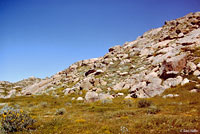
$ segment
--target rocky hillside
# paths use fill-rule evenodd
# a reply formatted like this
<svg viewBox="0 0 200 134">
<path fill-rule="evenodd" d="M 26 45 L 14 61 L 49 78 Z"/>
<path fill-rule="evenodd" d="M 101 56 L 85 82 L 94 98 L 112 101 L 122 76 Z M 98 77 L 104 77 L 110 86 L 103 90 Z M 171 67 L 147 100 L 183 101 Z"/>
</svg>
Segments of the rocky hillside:
<svg viewBox="0 0 200 134">
<path fill-rule="evenodd" d="M 42 80 L 39 78 L 31 77 L 27 79 L 24 79 L 15 83 L 13 83 L 6 81 L 0 81 L 0 98 L 8 98 L 18 96 L 22 95 L 21 94 L 22 89 L 23 89 L 28 86 L 35 84 L 33 83 L 38 83 Z"/>
<path fill-rule="evenodd" d="M 42 80 L 38 79 L 33 80 L 33 82 L 28 82 L 28 84 L 24 84 L 24 81 L 16 83 L 23 89 L 17 92 L 13 85 L 8 94 L 1 95 L 1 98 L 25 95 L 36 95 L 45 94 L 59 96 L 74 94 L 84 94 L 85 98 L 77 98 L 79 99 L 83 99 L 87 101 L 93 101 L 107 98 L 111 99 L 118 96 L 124 96 L 124 98 L 144 98 L 153 97 L 157 95 L 161 95 L 165 89 L 176 86 L 180 84 L 183 85 L 190 82 L 196 83 L 196 87 L 195 91 L 199 91 L 200 87 L 200 16 L 200 12 L 191 13 L 183 17 L 170 21 L 166 21 L 162 27 L 150 30 L 135 40 L 130 42 L 127 42 L 121 46 L 119 45 L 109 48 L 109 52 L 102 57 L 80 61 L 73 64 L 68 68 L 48 78 Z M 10 82 L 3 85 L 12 85 Z"/>
</svg>

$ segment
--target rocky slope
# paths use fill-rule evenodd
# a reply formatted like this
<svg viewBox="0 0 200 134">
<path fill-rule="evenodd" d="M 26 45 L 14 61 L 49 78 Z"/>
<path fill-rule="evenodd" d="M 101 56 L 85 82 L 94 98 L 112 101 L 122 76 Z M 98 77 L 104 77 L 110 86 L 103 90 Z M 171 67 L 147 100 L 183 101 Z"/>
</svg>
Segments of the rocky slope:
<svg viewBox="0 0 200 134">
<path fill-rule="evenodd" d="M 165 22 L 165 25 L 159 28 L 153 29 L 145 33 L 134 41 L 127 42 L 121 46 L 119 45 L 113 47 L 109 49 L 109 52 L 102 57 L 80 61 L 73 64 L 68 68 L 46 79 L 34 81 L 33 83 L 23 86 L 21 90 L 16 94 L 13 93 L 12 96 L 17 95 L 35 95 L 46 94 L 59 96 L 73 94 L 81 94 L 86 93 L 85 98 L 86 101 L 93 101 L 101 99 L 111 99 L 118 96 L 123 96 L 126 98 L 147 98 L 162 94 L 165 89 L 181 84 L 183 85 L 190 82 L 195 82 L 197 86 L 196 86 L 199 91 L 200 77 L 200 12 L 192 13 L 175 20 Z M 6 97 L 2 95 L 1 98 Z M 84 99 L 79 97 L 78 99 Z"/>
<path fill-rule="evenodd" d="M 30 78 L 19 81 L 15 83 L 13 83 L 6 81 L 0 81 L 0 98 L 8 98 L 18 96 L 22 95 L 21 94 L 22 89 L 24 89 L 24 88 L 29 86 L 35 83 L 39 83 L 41 80 L 40 78 L 30 77 Z"/>
</svg>

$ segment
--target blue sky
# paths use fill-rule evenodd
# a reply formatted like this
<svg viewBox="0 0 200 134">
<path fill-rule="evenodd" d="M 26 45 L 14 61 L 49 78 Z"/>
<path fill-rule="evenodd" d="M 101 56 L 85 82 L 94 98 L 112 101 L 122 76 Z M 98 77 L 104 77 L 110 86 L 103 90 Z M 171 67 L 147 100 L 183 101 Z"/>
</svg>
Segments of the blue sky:
<svg viewBox="0 0 200 134">
<path fill-rule="evenodd" d="M 175 19 L 183 16 L 191 12 L 197 12 L 200 8 L 200 0 L 117 0 L 0 0 L 0 80 L 15 82 L 31 76 L 43 78 L 50 76 L 66 68 L 73 63 L 80 60 L 103 56 L 107 52 L 109 47 L 116 45 L 121 45 L 127 41 L 135 40 L 138 36 L 142 35 L 145 31 L 162 26 L 165 20 Z"/>
</svg>

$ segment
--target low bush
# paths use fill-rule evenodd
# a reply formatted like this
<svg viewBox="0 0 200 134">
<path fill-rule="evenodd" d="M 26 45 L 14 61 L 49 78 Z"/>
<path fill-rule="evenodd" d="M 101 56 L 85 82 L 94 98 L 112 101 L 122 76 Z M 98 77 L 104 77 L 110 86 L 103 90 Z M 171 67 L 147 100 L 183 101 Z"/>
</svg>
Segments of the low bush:
<svg viewBox="0 0 200 134">
<path fill-rule="evenodd" d="M 66 113 L 66 109 L 64 108 L 59 108 L 61 109 L 57 109 L 55 114 L 58 115 L 64 115 Z"/>
<path fill-rule="evenodd" d="M 21 131 L 25 129 L 27 129 L 32 126 L 35 121 L 35 120 L 31 118 L 28 114 L 21 109 L 16 109 L 12 107 L 8 106 L 3 107 L 0 111 L 0 113 L 1 121 L 0 119 L 1 125 L 1 131 L 6 132 L 4 133 L 10 132 L 14 132 Z"/>
<path fill-rule="evenodd" d="M 138 106 L 138 108 L 143 108 L 148 107 L 152 105 L 152 102 L 148 100 L 144 99 L 140 99 L 142 100 L 139 100 L 137 104 Z"/>
<path fill-rule="evenodd" d="M 46 108 L 48 105 L 48 103 L 46 102 L 42 102 L 40 103 L 41 107 Z"/>
<path fill-rule="evenodd" d="M 160 109 L 156 106 L 150 106 L 148 110 L 147 109 L 147 114 L 156 114 L 160 112 Z"/>
</svg>

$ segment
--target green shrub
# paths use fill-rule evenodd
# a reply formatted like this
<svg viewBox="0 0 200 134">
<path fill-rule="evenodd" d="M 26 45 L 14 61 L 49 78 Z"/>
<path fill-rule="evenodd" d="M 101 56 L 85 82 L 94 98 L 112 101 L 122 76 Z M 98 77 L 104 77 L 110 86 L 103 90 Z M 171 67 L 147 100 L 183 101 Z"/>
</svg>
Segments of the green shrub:
<svg viewBox="0 0 200 134">
<path fill-rule="evenodd" d="M 7 106 L 3 107 L 0 111 L 0 113 L 1 121 L 0 119 L 1 125 L 1 130 L 4 132 L 14 132 L 21 131 L 25 129 L 27 129 L 32 126 L 35 121 L 34 119 L 33 119 L 26 113 L 21 109 L 16 109 L 12 107 Z"/>
<path fill-rule="evenodd" d="M 40 103 L 41 107 L 46 108 L 48 105 L 48 103 L 46 102 L 42 102 Z"/>
<path fill-rule="evenodd" d="M 102 105 L 103 104 L 110 104 L 114 102 L 110 99 L 105 99 L 100 101 Z"/>
<path fill-rule="evenodd" d="M 64 108 L 59 108 L 61 109 L 57 109 L 55 114 L 58 115 L 64 115 L 66 113 L 66 109 Z"/>
<path fill-rule="evenodd" d="M 156 114 L 161 111 L 160 110 L 157 106 L 156 106 L 150 106 L 148 110 L 147 109 L 147 114 Z"/>
<path fill-rule="evenodd" d="M 124 104 L 129 107 L 133 107 L 135 105 L 133 100 L 129 99 L 125 99 L 124 101 L 123 99 L 123 104 Z"/>
<path fill-rule="evenodd" d="M 144 99 L 142 99 L 138 101 L 138 108 L 143 108 L 148 107 L 152 105 L 152 102 L 148 100 Z"/>
</svg>

